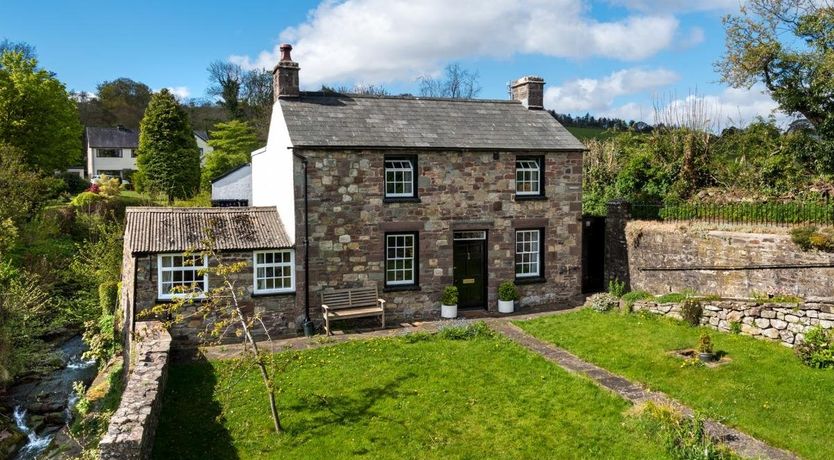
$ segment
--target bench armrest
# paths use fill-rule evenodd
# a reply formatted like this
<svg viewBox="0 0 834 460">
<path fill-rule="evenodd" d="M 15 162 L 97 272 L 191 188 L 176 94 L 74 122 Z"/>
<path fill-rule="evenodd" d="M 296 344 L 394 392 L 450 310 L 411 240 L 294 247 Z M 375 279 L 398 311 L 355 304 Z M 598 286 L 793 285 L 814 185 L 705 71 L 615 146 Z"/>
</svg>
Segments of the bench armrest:
<svg viewBox="0 0 834 460">
<path fill-rule="evenodd" d="M 383 299 L 378 298 L 377 300 L 379 304 L 380 303 L 384 308 L 384 304 L 387 302 Z"/>
<path fill-rule="evenodd" d="M 322 303 L 322 308 L 325 312 L 329 311 L 329 307 L 327 305 L 323 304 Z"/>
</svg>

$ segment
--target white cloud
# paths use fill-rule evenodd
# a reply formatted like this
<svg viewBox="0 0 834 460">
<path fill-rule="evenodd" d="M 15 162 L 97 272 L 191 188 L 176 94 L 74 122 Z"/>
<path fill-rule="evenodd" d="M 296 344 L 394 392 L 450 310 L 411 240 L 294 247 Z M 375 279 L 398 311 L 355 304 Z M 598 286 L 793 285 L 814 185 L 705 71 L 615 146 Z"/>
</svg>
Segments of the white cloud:
<svg viewBox="0 0 834 460">
<path fill-rule="evenodd" d="M 609 3 L 627 8 L 627 9 L 645 12 L 657 12 L 674 13 L 704 11 L 729 11 L 738 10 L 740 6 L 745 0 L 609 0 Z"/>
<path fill-rule="evenodd" d="M 588 112 L 597 113 L 607 111 L 612 108 L 617 97 L 655 90 L 676 82 L 680 77 L 674 72 L 663 68 L 653 69 L 630 68 L 617 71 L 605 77 L 598 79 L 585 78 L 568 81 L 560 86 L 547 88 L 545 92 L 545 106 L 561 113 L 583 113 Z"/>
<path fill-rule="evenodd" d="M 397 80 L 411 80 L 420 75 L 434 72 L 451 60 L 472 57 L 506 58 L 519 52 L 569 58 L 603 57 L 621 60 L 641 60 L 673 45 L 679 22 L 669 14 L 642 13 L 610 21 L 600 21 L 590 17 L 583 0 L 426 0 L 418 1 L 360 0 L 333 1 L 327 0 L 310 13 L 306 22 L 281 32 L 280 40 L 294 44 L 293 58 L 302 65 L 302 86 L 313 87 L 322 83 L 347 80 L 375 83 Z M 277 62 L 279 54 L 277 46 L 273 50 L 261 52 L 257 57 L 233 56 L 229 59 L 248 68 L 272 68 Z"/>
<path fill-rule="evenodd" d="M 688 33 L 679 40 L 678 45 L 679 48 L 684 49 L 693 47 L 703 42 L 705 38 L 705 33 L 703 29 L 699 27 L 693 27 L 689 29 Z"/>
<path fill-rule="evenodd" d="M 170 92 L 179 99 L 185 99 L 189 97 L 191 93 L 189 88 L 185 86 L 177 86 L 175 87 L 166 87 Z"/>
</svg>

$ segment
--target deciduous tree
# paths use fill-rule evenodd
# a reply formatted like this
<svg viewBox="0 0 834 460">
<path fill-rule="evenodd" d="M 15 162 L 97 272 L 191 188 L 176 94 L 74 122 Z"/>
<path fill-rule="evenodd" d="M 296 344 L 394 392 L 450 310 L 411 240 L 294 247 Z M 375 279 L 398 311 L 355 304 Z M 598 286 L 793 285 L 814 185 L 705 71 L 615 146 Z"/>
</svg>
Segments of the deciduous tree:
<svg viewBox="0 0 834 460">
<path fill-rule="evenodd" d="M 458 99 L 473 99 L 477 96 L 481 89 L 479 82 L 479 75 L 477 71 L 472 71 L 462 68 L 458 63 L 445 66 L 443 78 L 435 78 L 428 76 L 423 76 L 419 78 L 420 84 L 420 92 L 421 96 L 430 97 L 442 97 Z"/>
<path fill-rule="evenodd" d="M 167 196 L 169 204 L 173 204 L 174 198 L 190 198 L 198 191 L 200 179 L 200 154 L 186 113 L 167 89 L 153 95 L 141 123 L 137 163 L 144 189 L 153 193 L 161 193 Z"/>
</svg>

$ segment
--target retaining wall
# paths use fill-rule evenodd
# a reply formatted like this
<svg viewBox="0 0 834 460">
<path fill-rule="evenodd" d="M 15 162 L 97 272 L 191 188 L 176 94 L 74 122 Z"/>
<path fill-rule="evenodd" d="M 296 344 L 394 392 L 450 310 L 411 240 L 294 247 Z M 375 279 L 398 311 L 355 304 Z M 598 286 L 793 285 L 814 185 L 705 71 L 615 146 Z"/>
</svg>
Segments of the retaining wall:
<svg viewBox="0 0 834 460">
<path fill-rule="evenodd" d="M 160 322 L 154 321 L 137 323 L 131 352 L 136 358 L 129 371 L 120 405 L 111 418 L 107 433 L 99 444 L 100 460 L 129 460 L 150 458 L 155 433 L 162 404 L 162 397 L 167 375 L 171 337 Z"/>
</svg>

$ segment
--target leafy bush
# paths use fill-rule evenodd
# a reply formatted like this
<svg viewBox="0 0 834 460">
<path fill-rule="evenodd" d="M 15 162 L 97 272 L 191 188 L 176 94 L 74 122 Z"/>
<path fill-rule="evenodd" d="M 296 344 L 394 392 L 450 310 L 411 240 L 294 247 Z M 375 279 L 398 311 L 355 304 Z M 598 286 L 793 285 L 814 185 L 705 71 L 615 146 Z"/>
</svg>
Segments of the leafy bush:
<svg viewBox="0 0 834 460">
<path fill-rule="evenodd" d="M 830 229 L 819 229 L 814 226 L 805 226 L 792 229 L 790 233 L 792 241 L 803 250 L 808 250 L 815 249 L 827 252 L 834 252 L 834 230 Z"/>
<path fill-rule="evenodd" d="M 730 328 L 730 332 L 734 334 L 740 334 L 742 330 L 741 323 L 742 322 L 736 321 L 731 321 L 729 324 Z"/>
<path fill-rule="evenodd" d="M 619 299 L 608 293 L 599 293 L 591 296 L 585 301 L 585 306 L 599 312 L 606 312 L 611 310 L 619 305 Z"/>
<path fill-rule="evenodd" d="M 608 293 L 620 299 L 626 292 L 626 287 L 625 282 L 621 281 L 617 278 L 609 281 L 608 288 Z"/>
<path fill-rule="evenodd" d="M 503 281 L 499 286 L 498 290 L 498 294 L 499 300 L 506 301 L 514 301 L 518 300 L 519 296 L 517 288 L 512 281 Z"/>
<path fill-rule="evenodd" d="M 458 288 L 455 286 L 448 286 L 444 288 L 442 296 L 441 301 L 443 305 L 457 305 L 459 293 L 458 292 Z"/>
<path fill-rule="evenodd" d="M 86 190 L 90 187 L 91 183 L 77 174 L 69 172 L 64 172 L 59 175 L 66 185 L 66 190 L 69 194 L 74 195 L 78 194 Z"/>
<path fill-rule="evenodd" d="M 699 326 L 703 312 L 703 309 L 700 302 L 695 299 L 685 299 L 681 304 L 681 315 L 683 320 L 688 324 L 692 326 Z"/>
<path fill-rule="evenodd" d="M 803 340 L 794 347 L 795 352 L 802 362 L 809 366 L 816 368 L 824 368 L 834 366 L 834 344 L 831 333 L 820 326 L 815 326 L 806 333 Z"/>
<path fill-rule="evenodd" d="M 113 281 L 107 281 L 100 284 L 98 289 L 99 297 L 99 303 L 103 315 L 112 315 L 114 312 L 118 303 L 118 283 Z"/>
<path fill-rule="evenodd" d="M 110 198 L 117 196 L 121 193 L 120 183 L 120 179 L 115 177 L 110 177 L 106 175 L 102 175 L 99 181 L 98 187 L 99 193 L 105 197 Z"/>
<path fill-rule="evenodd" d="M 100 364 L 104 364 L 117 352 L 120 347 L 120 342 L 118 339 L 115 324 L 115 316 L 112 314 L 104 314 L 96 321 L 92 321 L 85 323 L 85 330 L 82 337 L 89 348 L 84 354 L 84 357 L 88 359 L 94 359 Z"/>
<path fill-rule="evenodd" d="M 72 206 L 79 208 L 83 208 L 88 209 L 92 208 L 98 204 L 105 200 L 105 198 L 99 194 L 92 191 L 86 191 L 81 193 L 74 197 L 71 201 Z"/>
<path fill-rule="evenodd" d="M 451 325 L 444 327 L 438 332 L 438 336 L 444 339 L 453 340 L 469 340 L 479 338 L 494 337 L 495 333 L 482 321 L 461 325 Z"/>
<path fill-rule="evenodd" d="M 713 353 L 713 344 L 711 338 L 709 334 L 704 331 L 699 337 L 697 348 L 698 353 Z"/>
</svg>

